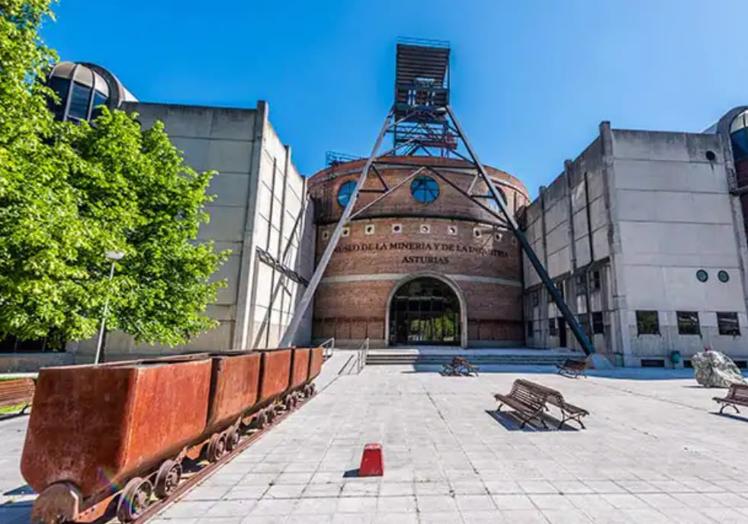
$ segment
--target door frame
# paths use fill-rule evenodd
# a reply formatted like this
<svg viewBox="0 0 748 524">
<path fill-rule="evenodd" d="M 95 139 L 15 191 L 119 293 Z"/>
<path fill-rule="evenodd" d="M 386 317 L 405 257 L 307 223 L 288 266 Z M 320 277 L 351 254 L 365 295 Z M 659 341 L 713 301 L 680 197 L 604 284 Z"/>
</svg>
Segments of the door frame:
<svg viewBox="0 0 748 524">
<path fill-rule="evenodd" d="M 390 334 L 391 330 L 390 321 L 390 315 L 393 299 L 397 291 L 404 285 L 413 280 L 421 278 L 432 278 L 440 281 L 448 285 L 456 295 L 460 306 L 460 347 L 464 348 L 468 348 L 467 309 L 467 301 L 460 287 L 451 279 L 448 276 L 434 272 L 424 271 L 410 274 L 396 282 L 390 290 L 386 304 L 385 315 L 385 346 L 390 348 Z"/>
</svg>

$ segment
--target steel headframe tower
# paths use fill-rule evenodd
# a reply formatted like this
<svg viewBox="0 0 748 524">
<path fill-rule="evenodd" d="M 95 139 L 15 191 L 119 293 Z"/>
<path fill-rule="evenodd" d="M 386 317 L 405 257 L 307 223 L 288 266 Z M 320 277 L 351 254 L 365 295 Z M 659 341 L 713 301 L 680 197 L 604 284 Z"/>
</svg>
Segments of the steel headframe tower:
<svg viewBox="0 0 748 524">
<path fill-rule="evenodd" d="M 291 345 L 303 317 L 311 302 L 315 292 L 347 223 L 396 189 L 423 172 L 429 172 L 493 215 L 501 226 L 511 230 L 585 352 L 588 356 L 595 352 L 594 347 L 541 263 L 498 190 L 490 179 L 449 104 L 449 44 L 445 42 L 418 40 L 401 40 L 397 45 L 395 93 L 394 103 L 387 115 L 343 213 L 335 228 L 281 341 L 282 346 Z M 427 165 L 413 166 L 413 172 L 395 186 L 389 187 L 377 168 L 378 164 L 393 165 L 395 156 L 424 156 L 462 159 L 470 164 L 474 176 L 467 189 L 458 186 L 441 172 L 440 168 Z M 372 201 L 354 212 L 359 194 L 363 191 L 382 193 Z M 365 182 L 372 173 L 379 181 L 381 189 L 363 189 Z M 387 135 L 393 136 L 392 147 L 383 151 L 383 142 Z M 489 193 L 475 191 L 481 181 L 489 188 Z M 498 211 L 489 205 L 494 201 Z"/>
</svg>

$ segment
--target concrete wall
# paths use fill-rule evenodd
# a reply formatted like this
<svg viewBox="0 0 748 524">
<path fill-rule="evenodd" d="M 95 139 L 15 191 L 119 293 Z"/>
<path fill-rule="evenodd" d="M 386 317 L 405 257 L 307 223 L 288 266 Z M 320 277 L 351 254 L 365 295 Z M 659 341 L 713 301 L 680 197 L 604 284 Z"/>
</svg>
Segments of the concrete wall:
<svg viewBox="0 0 748 524">
<path fill-rule="evenodd" d="M 615 216 L 620 247 L 618 262 L 620 308 L 625 311 L 624 336 L 629 342 L 624 348 L 626 362 L 636 364 L 639 358 L 660 357 L 678 349 L 686 358 L 708 346 L 739 358 L 748 356 L 744 338 L 718 334 L 716 312 L 737 312 L 742 331 L 748 328 L 736 226 L 733 217 L 721 141 L 719 135 L 611 130 L 613 158 L 611 192 L 616 203 Z M 636 310 L 657 310 L 660 318 L 660 335 L 637 335 Z M 678 335 L 676 311 L 698 311 L 702 335 Z M 700 268 L 709 274 L 707 282 L 700 282 L 695 276 Z M 727 283 L 720 282 L 716 276 L 723 269 L 731 277 Z M 716 160 L 707 160 L 707 152 L 715 153 Z"/>
<path fill-rule="evenodd" d="M 720 135 L 614 130 L 604 121 L 598 138 L 573 162 L 567 160 L 563 173 L 527 208 L 525 217 L 527 236 L 552 277 L 563 285 L 567 303 L 584 324 L 592 321 L 592 313 L 602 314 L 605 333 L 592 335 L 595 348 L 622 364 L 639 365 L 642 359 L 669 360 L 670 351 L 680 351 L 686 359 L 708 345 L 744 361 L 748 354 L 743 336 L 718 335 L 717 312 L 737 312 L 742 332 L 748 327 L 740 244 L 741 217 L 735 217 L 734 197 L 729 194 L 722 142 Z M 559 337 L 549 336 L 548 319 L 559 315 L 525 256 L 525 315 L 532 323 L 528 346 L 552 347 L 560 343 Z M 636 310 L 656 310 L 659 316 L 660 335 L 638 335 Z M 702 335 L 679 335 L 676 311 L 698 311 Z M 594 290 L 588 277 L 598 270 L 600 286 Z M 707 271 L 709 278 L 704 284 L 695 277 L 699 268 Z M 727 283 L 720 282 L 716 274 L 725 270 L 731 278 Z M 576 346 L 569 331 L 568 346 Z"/>
<path fill-rule="evenodd" d="M 145 128 L 160 120 L 176 147 L 183 151 L 186 162 L 198 171 L 215 170 L 208 192 L 216 197 L 206 206 L 211 220 L 201 226 L 198 239 L 215 241 L 217 249 L 231 249 L 231 255 L 215 275 L 215 279 L 224 279 L 228 285 L 219 291 L 216 302 L 208 307 L 207 314 L 219 321 L 217 327 L 192 339 L 188 344 L 173 348 L 135 343 L 129 335 L 119 332 L 108 333 L 106 357 L 113 359 L 190 350 L 223 350 L 273 346 L 287 323 L 299 291 L 295 282 L 287 282 L 284 290 L 273 302 L 267 285 L 278 287 L 278 273 L 257 260 L 256 248 L 260 246 L 304 276 L 312 274 L 313 232 L 309 210 L 304 205 L 305 184 L 292 162 L 290 148 L 283 145 L 268 120 L 268 105 L 260 101 L 256 109 L 237 109 L 145 103 L 128 103 L 123 109 L 138 113 L 140 121 Z M 90 360 L 96 341 L 90 340 L 69 344 L 69 350 L 76 353 L 79 361 Z M 311 319 L 304 324 L 299 341 L 309 341 Z M 302 216 L 293 239 L 290 232 L 298 215 Z M 258 336 L 263 328 L 267 336 Z M 266 317 L 268 325 L 260 326 Z"/>
<path fill-rule="evenodd" d="M 525 215 L 526 231 L 531 244 L 570 306 L 586 329 L 598 351 L 606 353 L 612 351 L 611 328 L 611 288 L 610 284 L 608 232 L 610 225 L 607 208 L 605 179 L 602 158 L 602 142 L 598 137 L 576 160 L 565 162 L 564 171 L 546 188 L 541 188 L 540 195 L 527 209 Z M 531 323 L 526 326 L 527 344 L 532 347 L 556 347 L 564 344 L 561 314 L 527 258 L 523 257 L 525 285 L 525 319 Z M 604 333 L 593 333 L 593 314 L 602 314 Z M 566 347 L 579 347 L 567 327 Z"/>
</svg>

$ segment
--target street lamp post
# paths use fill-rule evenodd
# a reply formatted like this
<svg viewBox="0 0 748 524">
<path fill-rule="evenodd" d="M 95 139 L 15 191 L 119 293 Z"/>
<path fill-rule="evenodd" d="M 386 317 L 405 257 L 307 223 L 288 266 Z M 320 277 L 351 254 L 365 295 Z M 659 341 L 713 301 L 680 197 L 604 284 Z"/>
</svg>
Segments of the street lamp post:
<svg viewBox="0 0 748 524">
<path fill-rule="evenodd" d="M 115 262 L 123 258 L 125 253 L 118 251 L 106 251 L 106 258 L 111 261 L 111 265 L 108 283 L 107 295 L 106 298 L 99 332 L 95 357 L 94 364 L 99 364 L 101 358 L 103 347 L 103 342 L 109 303 L 111 287 L 111 282 L 113 278 L 115 267 Z"/>
</svg>

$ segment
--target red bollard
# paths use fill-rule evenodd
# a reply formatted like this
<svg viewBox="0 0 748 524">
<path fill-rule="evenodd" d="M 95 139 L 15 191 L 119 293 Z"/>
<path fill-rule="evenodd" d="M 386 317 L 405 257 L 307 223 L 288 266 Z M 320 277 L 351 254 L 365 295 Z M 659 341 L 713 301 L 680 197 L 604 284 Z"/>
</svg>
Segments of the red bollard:
<svg viewBox="0 0 748 524">
<path fill-rule="evenodd" d="M 365 445 L 360 466 L 358 473 L 358 477 L 373 476 L 382 476 L 384 471 L 382 445 L 377 443 L 370 443 Z"/>
</svg>

